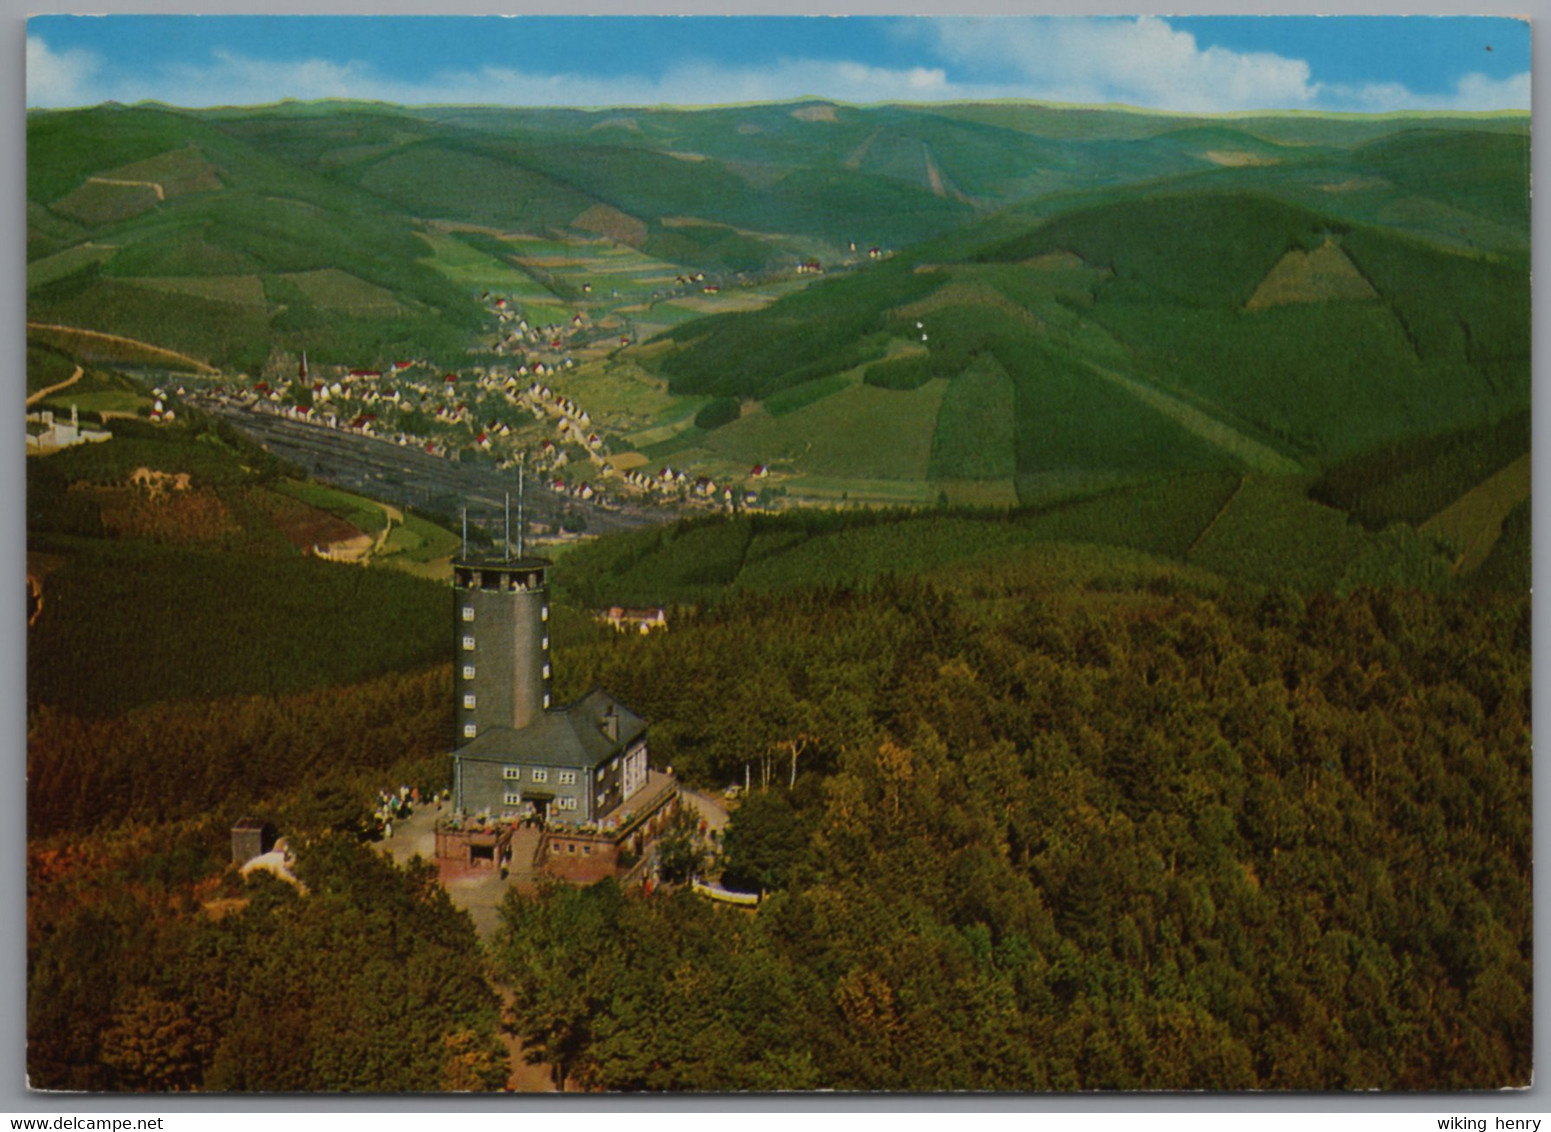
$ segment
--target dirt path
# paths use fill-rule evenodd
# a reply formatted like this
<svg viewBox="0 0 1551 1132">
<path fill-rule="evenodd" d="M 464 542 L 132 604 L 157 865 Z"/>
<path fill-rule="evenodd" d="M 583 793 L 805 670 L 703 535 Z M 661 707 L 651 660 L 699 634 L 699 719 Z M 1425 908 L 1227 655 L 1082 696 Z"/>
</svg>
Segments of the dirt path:
<svg viewBox="0 0 1551 1132">
<path fill-rule="evenodd" d="M 442 883 L 454 905 L 470 914 L 482 942 L 488 944 L 499 923 L 498 910 L 510 886 L 532 889 L 536 880 L 531 860 L 540 834 L 534 830 L 523 830 L 516 839 L 510 879 L 504 881 L 493 871 L 470 873 L 460 877 L 443 875 Z M 416 856 L 432 862 L 436 860 L 435 824 L 443 812 L 433 803 L 423 803 L 406 819 L 394 823 L 394 835 L 377 843 L 376 849 L 402 866 Z M 515 1092 L 552 1092 L 557 1091 L 547 1064 L 528 1064 L 522 1040 L 502 1026 L 502 1041 L 508 1056 L 507 1090 Z M 510 1014 L 512 1003 L 511 992 L 490 973 L 490 980 L 501 998 L 503 1019 Z"/>
<path fill-rule="evenodd" d="M 379 533 L 374 543 L 366 555 L 367 561 L 381 554 L 388 539 L 396 525 L 403 525 L 403 511 L 390 504 L 374 500 L 373 502 L 383 511 L 388 520 L 384 527 Z"/>
<path fill-rule="evenodd" d="M 1299 464 L 1271 448 L 1246 436 L 1219 420 L 1175 397 L 1144 383 L 1091 363 L 1085 363 L 1091 371 L 1129 393 L 1203 440 L 1233 455 L 1255 470 L 1280 474 L 1294 474 L 1303 470 Z"/>
<path fill-rule="evenodd" d="M 25 405 L 30 406 L 46 398 L 52 394 L 64 389 L 76 383 L 84 375 L 84 369 L 78 364 L 70 378 L 41 390 L 27 397 Z"/>
<path fill-rule="evenodd" d="M 544 1063 L 529 1064 L 526 1057 L 526 1050 L 523 1041 L 503 1025 L 502 1030 L 502 1040 L 507 1050 L 509 1061 L 507 1091 L 525 1093 L 541 1093 L 557 1091 L 550 1068 Z M 514 1004 L 510 990 L 492 978 L 494 984 L 501 999 L 503 1018 L 510 1016 Z"/>
<path fill-rule="evenodd" d="M 719 800 L 709 795 L 686 789 L 681 789 L 681 798 L 695 808 L 706 823 L 708 831 L 720 831 L 728 824 L 729 818 L 728 812 Z"/>
<path fill-rule="evenodd" d="M 30 331 L 38 330 L 62 333 L 93 341 L 128 345 L 157 358 L 168 359 L 179 364 L 193 366 L 199 373 L 216 374 L 218 370 L 195 358 L 142 341 L 116 335 L 70 326 L 29 322 L 26 327 Z"/>
<path fill-rule="evenodd" d="M 88 177 L 86 182 L 125 187 L 147 187 L 152 188 L 159 202 L 165 202 L 166 198 L 164 188 L 161 184 L 156 182 L 115 179 L 100 177 Z"/>
<path fill-rule="evenodd" d="M 1453 503 L 1422 524 L 1419 530 L 1424 534 L 1449 536 L 1461 546 L 1461 553 L 1453 568 L 1454 575 L 1467 574 L 1479 567 L 1490 554 L 1500 536 L 1502 523 L 1513 508 L 1530 498 L 1532 483 L 1531 455 L 1526 453 L 1464 494 Z"/>
<path fill-rule="evenodd" d="M 1205 526 L 1188 547 L 1182 557 L 1188 562 L 1191 555 L 1227 512 L 1237 498 L 1245 483 L 1245 477 L 1240 476 L 1233 490 L 1209 523 Z"/>
</svg>

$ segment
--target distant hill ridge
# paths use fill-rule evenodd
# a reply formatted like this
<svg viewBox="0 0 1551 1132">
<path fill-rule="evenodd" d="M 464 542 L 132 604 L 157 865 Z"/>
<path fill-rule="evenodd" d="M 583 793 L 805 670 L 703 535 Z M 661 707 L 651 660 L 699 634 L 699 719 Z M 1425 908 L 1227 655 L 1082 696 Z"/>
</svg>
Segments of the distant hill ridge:
<svg viewBox="0 0 1551 1132">
<path fill-rule="evenodd" d="M 802 99 L 784 104 L 593 111 L 327 103 L 197 111 L 124 106 L 28 116 L 29 320 L 142 340 L 221 368 L 257 370 L 275 349 L 325 364 L 380 365 L 404 355 L 462 366 L 493 337 L 476 279 L 502 278 L 553 319 L 585 302 L 593 317 L 651 320 L 686 290 L 721 290 L 724 314 L 696 318 L 702 307 L 661 314 L 659 345 L 632 355 L 684 398 L 738 398 L 743 408 L 641 443 L 646 459 L 701 465 L 726 478 L 761 463 L 839 500 L 850 481 L 899 501 L 1038 501 L 1064 489 L 1138 474 L 1243 470 L 1284 465 L 1320 470 L 1377 446 L 1472 427 L 1528 402 L 1528 117 L 1252 115 L 1201 117 L 1009 103 L 864 107 Z M 567 257 L 598 264 L 625 250 L 640 257 L 634 275 L 587 294 Z M 735 297 L 744 279 L 782 279 L 786 297 L 761 311 Z M 798 264 L 824 270 L 796 280 Z"/>
</svg>

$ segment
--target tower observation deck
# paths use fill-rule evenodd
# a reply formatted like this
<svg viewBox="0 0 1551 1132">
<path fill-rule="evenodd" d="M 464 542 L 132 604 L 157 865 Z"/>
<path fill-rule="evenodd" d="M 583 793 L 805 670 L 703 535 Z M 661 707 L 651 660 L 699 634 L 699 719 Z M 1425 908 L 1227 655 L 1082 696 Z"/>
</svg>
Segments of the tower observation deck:
<svg viewBox="0 0 1551 1132">
<path fill-rule="evenodd" d="M 536 723 L 550 705 L 550 638 L 546 574 L 550 561 L 536 557 L 496 558 L 462 557 L 453 561 L 457 614 L 455 625 L 455 677 L 458 733 L 465 742 L 494 728 L 524 729 Z"/>
</svg>

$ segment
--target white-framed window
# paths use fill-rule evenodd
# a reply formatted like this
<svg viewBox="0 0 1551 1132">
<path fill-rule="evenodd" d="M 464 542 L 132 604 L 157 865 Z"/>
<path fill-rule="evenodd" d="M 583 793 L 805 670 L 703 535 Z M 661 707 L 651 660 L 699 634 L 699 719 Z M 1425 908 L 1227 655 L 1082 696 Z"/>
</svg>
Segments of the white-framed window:
<svg viewBox="0 0 1551 1132">
<path fill-rule="evenodd" d="M 474 665 L 464 665 L 462 668 L 462 675 L 464 679 L 471 680 L 475 678 L 476 669 Z"/>
<path fill-rule="evenodd" d="M 574 785 L 576 782 L 576 772 L 573 770 L 562 770 L 558 772 L 558 782 L 562 785 Z"/>
<path fill-rule="evenodd" d="M 596 780 L 601 783 L 604 779 L 605 773 L 605 768 L 599 767 L 596 773 Z"/>
<path fill-rule="evenodd" d="M 541 606 L 541 621 L 547 622 L 549 618 L 549 607 L 546 605 Z"/>
<path fill-rule="evenodd" d="M 604 803 L 607 795 L 601 792 L 596 797 L 596 804 L 601 807 Z"/>
<path fill-rule="evenodd" d="M 473 650 L 475 647 L 475 637 L 471 635 L 465 635 L 462 639 L 462 648 L 465 650 Z"/>
<path fill-rule="evenodd" d="M 576 810 L 578 807 L 578 799 L 574 797 L 564 797 L 557 799 L 556 805 L 558 809 L 565 810 Z"/>
<path fill-rule="evenodd" d="M 550 648 L 550 638 L 546 635 L 542 638 L 541 647 L 546 650 Z"/>
<path fill-rule="evenodd" d="M 510 806 L 517 806 L 522 804 L 522 798 L 520 792 L 506 792 L 503 796 L 504 804 Z"/>
<path fill-rule="evenodd" d="M 548 679 L 551 675 L 551 666 L 547 663 L 543 665 L 542 672 L 543 678 Z"/>
<path fill-rule="evenodd" d="M 512 781 L 520 780 L 521 774 L 521 768 L 516 766 L 505 766 L 503 769 L 503 778 Z"/>
<path fill-rule="evenodd" d="M 550 694 L 546 693 L 543 697 L 543 707 L 546 709 L 550 708 L 551 700 Z"/>
<path fill-rule="evenodd" d="M 463 622 L 472 622 L 475 618 L 475 608 L 467 605 L 462 607 L 461 612 Z"/>
<path fill-rule="evenodd" d="M 471 722 L 464 725 L 463 733 L 466 738 L 473 738 L 477 736 L 477 725 Z"/>
<path fill-rule="evenodd" d="M 465 693 L 463 697 L 463 706 L 467 709 L 474 709 L 476 706 L 476 695 L 473 693 Z"/>
<path fill-rule="evenodd" d="M 546 768 L 533 768 L 530 773 L 532 781 L 537 782 L 546 782 L 548 773 Z"/>
</svg>

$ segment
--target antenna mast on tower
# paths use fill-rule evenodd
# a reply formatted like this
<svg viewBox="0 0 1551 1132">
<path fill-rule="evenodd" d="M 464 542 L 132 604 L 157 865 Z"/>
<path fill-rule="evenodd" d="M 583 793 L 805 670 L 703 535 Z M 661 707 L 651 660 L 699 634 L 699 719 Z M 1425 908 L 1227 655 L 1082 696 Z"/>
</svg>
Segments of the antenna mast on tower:
<svg viewBox="0 0 1551 1132">
<path fill-rule="evenodd" d="M 468 541 L 467 507 L 466 504 L 461 507 L 462 519 L 462 545 L 461 556 L 466 559 L 468 555 Z"/>
<path fill-rule="evenodd" d="M 504 542 L 504 559 L 510 561 L 512 557 L 511 528 L 511 497 L 509 491 L 504 494 L 505 505 L 504 512 L 504 525 L 505 529 Z"/>
<path fill-rule="evenodd" d="M 523 554 L 524 524 L 524 509 L 523 482 L 525 461 L 520 461 L 518 471 L 518 519 L 517 552 L 519 559 Z"/>
</svg>

